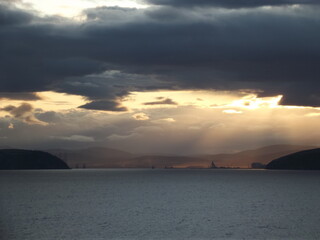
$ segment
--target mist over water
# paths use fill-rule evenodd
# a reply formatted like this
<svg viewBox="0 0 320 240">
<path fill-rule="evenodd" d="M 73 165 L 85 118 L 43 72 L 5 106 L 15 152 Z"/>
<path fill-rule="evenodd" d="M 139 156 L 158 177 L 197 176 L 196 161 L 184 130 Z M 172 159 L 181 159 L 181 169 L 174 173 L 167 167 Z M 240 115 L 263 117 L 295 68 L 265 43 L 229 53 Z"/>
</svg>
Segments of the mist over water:
<svg viewBox="0 0 320 240">
<path fill-rule="evenodd" d="M 94 239 L 251 239 L 320 239 L 319 221 L 320 175 L 318 171 L 290 171 L 232 170 L 152 169 L 123 169 L 88 170 L 0 171 L 0 229 L 3 239 Z"/>
</svg>

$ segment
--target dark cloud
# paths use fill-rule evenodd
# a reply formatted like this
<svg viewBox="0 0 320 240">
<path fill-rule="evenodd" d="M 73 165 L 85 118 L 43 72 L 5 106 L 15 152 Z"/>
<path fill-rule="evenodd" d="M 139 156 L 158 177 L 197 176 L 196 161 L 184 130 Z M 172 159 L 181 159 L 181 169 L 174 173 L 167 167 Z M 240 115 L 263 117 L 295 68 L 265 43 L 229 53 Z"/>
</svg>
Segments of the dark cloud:
<svg viewBox="0 0 320 240">
<path fill-rule="evenodd" d="M 24 122 L 29 124 L 33 124 L 46 125 L 46 123 L 41 121 L 34 116 L 33 109 L 32 105 L 27 103 L 23 103 L 17 107 L 12 105 L 9 105 L 2 108 L 0 108 L 0 111 L 8 112 L 11 116 Z"/>
<path fill-rule="evenodd" d="M 41 97 L 37 94 L 36 93 L 22 92 L 14 93 L 16 92 L 0 92 L 0 99 L 4 99 L 21 100 L 26 100 L 30 101 L 41 100 Z"/>
<path fill-rule="evenodd" d="M 224 8 L 248 8 L 266 6 L 278 6 L 282 5 L 305 4 L 319 4 L 319 1 L 315 0 L 148 0 L 147 2 L 152 4 L 161 5 L 167 5 L 183 7 L 196 6 L 208 6 Z"/>
<path fill-rule="evenodd" d="M 172 99 L 168 98 L 164 99 L 159 101 L 149 102 L 144 103 L 144 105 L 178 105 L 178 103 L 173 101 Z"/>
<path fill-rule="evenodd" d="M 10 6 L 3 4 L 2 5 L 0 0 L 0 27 L 8 25 L 8 26 L 15 25 L 25 24 L 29 23 L 33 19 L 33 15 L 23 11 L 17 9 L 11 8 L 8 7 Z"/>
<path fill-rule="evenodd" d="M 18 21 L 8 27 L 0 26 L 0 92 L 31 92 L 51 90 L 81 95 L 93 102 L 80 107 L 103 110 L 125 111 L 123 107 L 117 105 L 117 100 L 132 91 L 144 91 L 150 89 L 216 89 L 220 90 L 261 89 L 264 95 L 285 94 L 284 104 L 319 106 L 320 47 L 320 26 L 319 9 L 301 6 L 294 9 L 283 7 L 278 9 L 219 10 L 208 8 L 153 7 L 146 9 L 99 8 L 87 10 L 88 21 L 78 23 L 65 20 L 64 24 L 44 18 L 22 24 Z M 19 18 L 21 12 L 10 8 L 2 7 L 2 11 L 13 19 Z"/>
<path fill-rule="evenodd" d="M 109 100 L 100 100 L 98 101 L 94 101 L 81 106 L 79 107 L 82 108 L 90 109 L 94 110 L 111 111 L 121 112 L 129 110 L 125 107 L 121 106 L 118 102 Z"/>
</svg>

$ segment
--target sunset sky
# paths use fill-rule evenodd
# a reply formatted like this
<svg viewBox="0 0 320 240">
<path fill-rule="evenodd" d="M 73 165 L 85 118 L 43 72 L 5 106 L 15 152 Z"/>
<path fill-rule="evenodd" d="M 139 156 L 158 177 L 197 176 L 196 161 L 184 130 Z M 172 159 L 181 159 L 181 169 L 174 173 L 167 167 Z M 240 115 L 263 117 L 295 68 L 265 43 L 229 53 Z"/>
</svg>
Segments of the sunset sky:
<svg viewBox="0 0 320 240">
<path fill-rule="evenodd" d="M 320 146 L 320 0 L 139 0 L 0 0 L 0 147 L 11 147 L 35 149 L 68 148 L 80 148 L 92 146 L 110 147 L 138 153 L 190 154 L 232 152 L 275 144 L 292 144 Z"/>
</svg>

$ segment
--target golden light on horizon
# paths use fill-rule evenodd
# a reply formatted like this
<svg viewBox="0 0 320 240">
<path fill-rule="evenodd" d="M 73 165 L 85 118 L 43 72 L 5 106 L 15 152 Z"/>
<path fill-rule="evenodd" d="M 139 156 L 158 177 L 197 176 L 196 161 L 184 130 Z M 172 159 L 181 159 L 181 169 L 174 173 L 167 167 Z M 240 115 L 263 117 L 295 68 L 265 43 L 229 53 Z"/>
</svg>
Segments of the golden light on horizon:
<svg viewBox="0 0 320 240">
<path fill-rule="evenodd" d="M 199 90 L 174 90 L 170 91 L 159 91 L 137 92 L 131 92 L 129 96 L 125 98 L 122 102 L 123 105 L 132 109 L 139 109 L 162 108 L 175 108 L 179 106 L 192 106 L 200 108 L 210 108 L 219 106 L 223 106 L 231 103 L 239 99 L 240 94 L 236 92 L 219 91 Z"/>
<path fill-rule="evenodd" d="M 232 107 L 236 107 L 248 109 L 253 110 L 253 109 L 264 108 L 274 108 L 278 107 L 280 102 L 283 97 L 284 96 L 280 95 L 272 97 L 262 97 L 260 98 L 256 96 L 258 95 L 253 94 L 249 94 L 251 95 L 248 95 L 239 100 L 234 101 L 229 105 Z"/>
<path fill-rule="evenodd" d="M 89 102 L 82 96 L 61 93 L 50 91 L 46 91 L 44 92 L 39 92 L 35 93 L 41 98 L 38 100 L 29 101 L 25 100 L 16 100 L 4 99 L 0 101 L 0 109 L 9 105 L 16 106 L 18 106 L 26 102 L 32 105 L 34 109 L 41 109 L 45 111 L 62 111 L 66 110 L 75 109 L 84 104 Z M 4 112 L 0 112 L 0 116 L 7 114 Z"/>
<path fill-rule="evenodd" d="M 139 109 L 162 108 L 175 108 L 179 106 L 191 106 L 199 108 L 239 108 L 251 110 L 262 108 L 274 108 L 282 106 L 279 104 L 283 96 L 281 95 L 269 97 L 258 97 L 257 94 L 250 94 L 236 91 L 232 92 L 228 91 L 192 90 L 184 91 L 174 90 L 172 91 L 160 91 L 138 92 L 131 92 L 131 94 L 122 101 L 123 105 L 131 109 Z M 227 110 L 226 113 L 239 113 L 242 111 L 234 110 L 233 111 Z"/>
<path fill-rule="evenodd" d="M 243 114 L 245 110 L 259 110 L 276 108 L 289 109 L 309 109 L 320 110 L 317 108 L 299 106 L 285 106 L 279 105 L 283 95 L 268 97 L 259 97 L 255 94 L 245 94 L 241 92 L 213 91 L 187 90 L 179 91 L 160 91 L 138 92 L 132 92 L 127 96 L 119 100 L 119 104 L 127 108 L 129 112 L 136 113 L 140 111 L 151 109 L 172 109 L 180 107 L 189 107 L 201 109 L 220 109 L 223 114 Z M 83 111 L 90 111 L 97 114 L 102 114 L 106 113 L 116 115 L 127 113 L 126 111 L 117 112 L 97 110 L 91 110 L 79 108 L 79 106 L 84 105 L 91 101 L 82 96 L 55 92 L 51 91 L 34 93 L 41 99 L 37 100 L 17 100 L 3 99 L 0 103 L 0 109 L 10 105 L 17 107 L 23 103 L 30 103 L 36 111 L 53 111 L 60 112 L 72 110 Z M 320 113 L 309 113 L 308 117 L 317 117 Z M 134 115 L 134 119 L 147 119 L 139 115 Z M 0 111 L 0 116 L 5 116 L 6 112 Z"/>
<path fill-rule="evenodd" d="M 46 110 L 48 110 L 48 109 L 57 111 L 58 110 L 66 110 L 70 109 L 77 108 L 82 105 L 87 103 L 90 102 L 83 97 L 82 96 L 63 93 L 61 93 L 50 91 L 45 91 L 47 92 L 42 92 L 37 94 L 42 98 L 42 100 L 36 101 L 34 105 L 36 107 L 42 108 Z"/>
</svg>

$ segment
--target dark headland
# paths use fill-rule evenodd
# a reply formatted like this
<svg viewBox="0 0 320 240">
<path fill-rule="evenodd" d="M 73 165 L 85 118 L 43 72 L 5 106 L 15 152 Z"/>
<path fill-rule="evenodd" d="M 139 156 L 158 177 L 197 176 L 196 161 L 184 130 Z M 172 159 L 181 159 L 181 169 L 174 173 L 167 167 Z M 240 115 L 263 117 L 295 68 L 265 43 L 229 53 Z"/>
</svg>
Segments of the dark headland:
<svg viewBox="0 0 320 240">
<path fill-rule="evenodd" d="M 267 164 L 266 169 L 278 169 L 299 170 L 320 170 L 320 148 L 316 148 L 318 149 L 314 149 L 302 151 L 285 156 L 274 160 Z"/>
<path fill-rule="evenodd" d="M 45 152 L 39 151 L 26 150 L 14 149 L 2 149 L 0 152 L 0 170 L 9 170 L 32 169 L 69 169 L 68 165 L 63 161 L 57 157 L 51 154 Z"/>
</svg>

